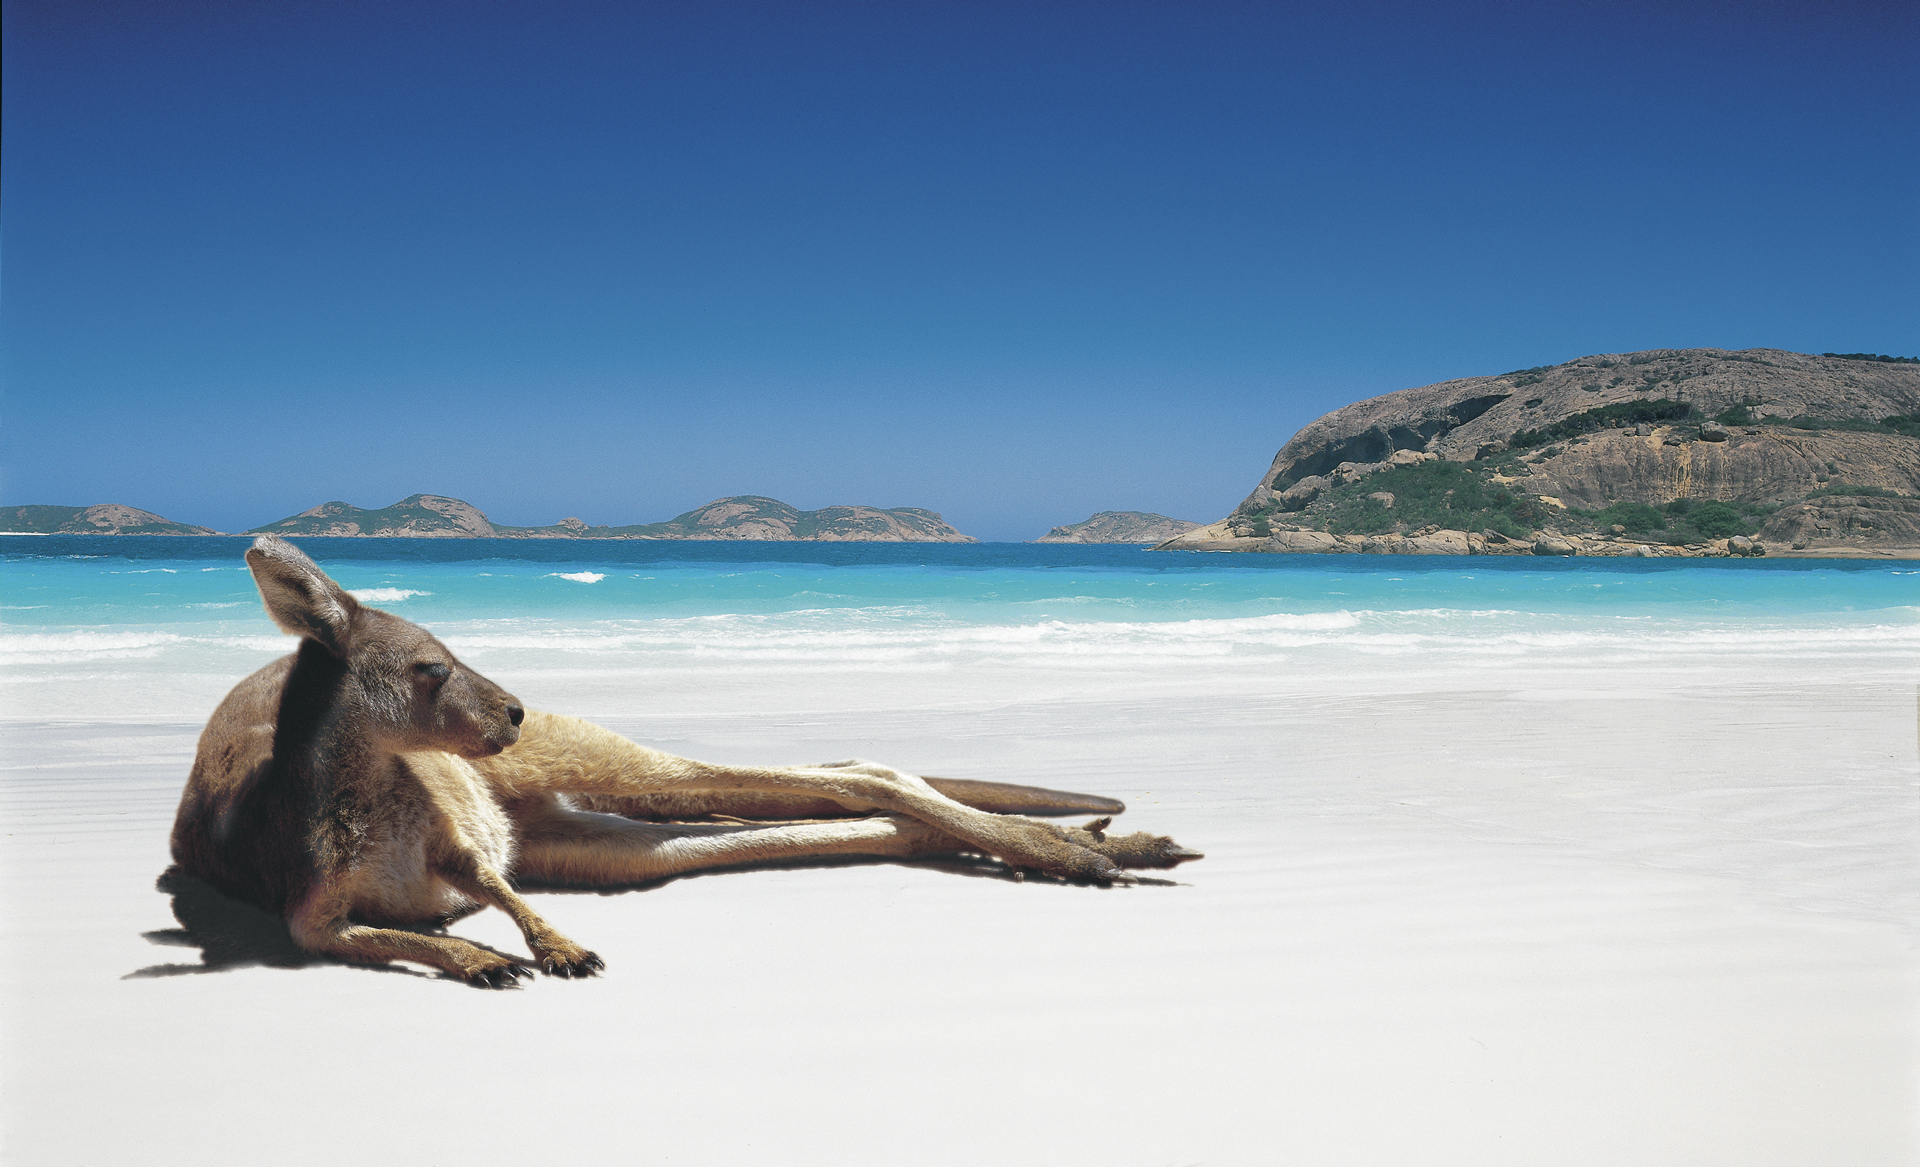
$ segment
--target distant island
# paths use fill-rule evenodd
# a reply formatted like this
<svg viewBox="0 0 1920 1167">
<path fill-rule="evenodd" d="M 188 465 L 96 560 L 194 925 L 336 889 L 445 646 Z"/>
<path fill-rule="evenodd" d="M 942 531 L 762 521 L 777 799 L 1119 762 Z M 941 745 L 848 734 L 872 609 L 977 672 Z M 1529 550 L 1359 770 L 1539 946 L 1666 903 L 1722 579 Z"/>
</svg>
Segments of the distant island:
<svg viewBox="0 0 1920 1167">
<path fill-rule="evenodd" d="M 1310 423 L 1285 443 L 1248 497 L 1228 517 L 1161 543 L 1168 550 L 1362 553 L 1695 556 L 1753 555 L 1920 556 L 1920 361 L 1873 354 L 1802 354 L 1776 350 L 1669 349 L 1604 355 L 1404 390 L 1343 407 Z"/>
<path fill-rule="evenodd" d="M 838 506 L 805 512 L 763 495 L 723 498 L 660 523 L 626 526 L 591 526 L 573 517 L 545 527 L 512 527 L 492 523 L 482 511 L 463 500 L 418 493 L 385 508 L 369 509 L 338 501 L 327 502 L 293 516 L 243 532 L 311 537 L 481 538 L 923 542 L 970 543 L 978 541 L 952 528 L 938 513 L 923 509 Z M 115 503 L 90 507 L 22 506 L 0 508 L 0 534 L 133 534 L 220 535 L 211 528 L 175 523 L 151 513 Z"/>
<path fill-rule="evenodd" d="M 1129 511 L 1102 511 L 1079 523 L 1057 526 L 1044 535 L 1032 541 L 1036 543 L 1129 544 L 1158 544 L 1199 527 L 1200 523 L 1170 518 L 1156 513 Z"/>
<path fill-rule="evenodd" d="M 1607 354 L 1407 389 L 1344 406 L 1306 425 L 1284 444 L 1246 498 L 1227 516 L 1206 526 L 1145 512 L 1106 511 L 1053 529 L 1035 543 L 1150 543 L 1162 550 L 1495 555 L 1920 557 L 1920 359 L 1864 353 L 1814 355 L 1769 349 L 1736 351 L 1696 348 Z M 661 523 L 593 527 L 575 517 L 542 527 L 502 526 L 462 499 L 419 493 L 379 510 L 334 501 L 246 532 L 318 537 L 975 542 L 928 509 L 837 506 L 806 512 L 764 495 L 725 497 Z M 123 503 L 88 506 L 0 506 L 0 534 L 218 535 Z"/>
<path fill-rule="evenodd" d="M 0 534 L 99 534 L 216 535 L 221 533 L 210 528 L 174 522 L 156 514 L 121 504 L 110 503 L 85 506 L 32 505 L 0 507 Z"/>
<path fill-rule="evenodd" d="M 839 506 L 804 512 L 776 499 L 760 496 L 725 497 L 661 523 L 623 526 L 591 526 L 574 517 L 544 527 L 513 527 L 492 523 L 480 510 L 461 500 L 422 493 L 376 511 L 332 501 L 245 533 L 329 537 L 492 538 L 671 540 L 978 542 L 945 523 L 939 514 L 924 509 Z"/>
</svg>

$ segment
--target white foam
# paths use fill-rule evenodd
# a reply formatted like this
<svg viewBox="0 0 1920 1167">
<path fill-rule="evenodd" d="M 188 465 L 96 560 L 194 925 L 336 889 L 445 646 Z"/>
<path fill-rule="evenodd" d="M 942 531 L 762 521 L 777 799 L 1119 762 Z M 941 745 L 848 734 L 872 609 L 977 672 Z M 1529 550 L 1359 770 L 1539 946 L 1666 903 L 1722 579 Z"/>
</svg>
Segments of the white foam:
<svg viewBox="0 0 1920 1167">
<path fill-rule="evenodd" d="M 578 572 L 576 573 L 548 573 L 549 577 L 555 577 L 581 583 L 598 583 L 606 578 L 603 573 L 589 572 Z"/>
<path fill-rule="evenodd" d="M 384 603 L 399 603 L 410 597 L 432 595 L 432 592 L 391 587 L 374 587 L 376 588 L 349 589 L 349 593 L 359 600 Z"/>
<path fill-rule="evenodd" d="M 62 633 L 10 633 L 0 636 L 0 663 L 12 668 L 32 664 L 65 664 L 81 661 L 136 658 L 157 656 L 164 647 L 189 643 L 187 638 L 168 632 L 149 630 L 110 632 L 88 630 Z"/>
</svg>

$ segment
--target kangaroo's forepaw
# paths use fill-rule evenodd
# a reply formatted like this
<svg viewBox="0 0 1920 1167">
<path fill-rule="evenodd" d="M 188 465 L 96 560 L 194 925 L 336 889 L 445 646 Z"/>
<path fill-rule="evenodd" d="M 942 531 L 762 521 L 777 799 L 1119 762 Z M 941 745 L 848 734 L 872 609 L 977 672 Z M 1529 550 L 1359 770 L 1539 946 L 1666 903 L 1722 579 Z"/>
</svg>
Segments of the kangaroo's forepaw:
<svg viewBox="0 0 1920 1167">
<path fill-rule="evenodd" d="M 461 976 L 472 987 L 491 989 L 502 989 L 516 986 L 520 978 L 532 978 L 532 972 L 521 963 L 498 957 L 498 962 L 466 970 Z"/>
<path fill-rule="evenodd" d="M 1111 818 L 1101 818 L 1088 823 L 1084 828 L 1068 828 L 1066 834 L 1073 842 L 1106 857 L 1120 868 L 1139 869 L 1170 869 L 1184 862 L 1204 858 L 1203 853 L 1181 846 L 1169 837 L 1140 832 L 1124 836 L 1110 836 L 1104 830 L 1111 822 Z"/>
<path fill-rule="evenodd" d="M 565 978 L 582 978 L 596 975 L 605 968 L 604 962 L 597 954 L 568 943 L 562 943 L 538 953 L 543 971 L 550 976 Z"/>
</svg>

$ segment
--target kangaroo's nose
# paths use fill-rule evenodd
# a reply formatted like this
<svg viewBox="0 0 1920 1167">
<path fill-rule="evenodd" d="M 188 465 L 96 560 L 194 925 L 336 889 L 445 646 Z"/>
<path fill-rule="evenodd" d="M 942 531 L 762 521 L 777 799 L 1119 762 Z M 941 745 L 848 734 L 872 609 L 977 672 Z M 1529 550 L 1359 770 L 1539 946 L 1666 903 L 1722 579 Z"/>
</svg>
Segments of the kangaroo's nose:
<svg viewBox="0 0 1920 1167">
<path fill-rule="evenodd" d="M 521 725 L 524 719 L 525 711 L 522 706 L 510 703 L 506 708 L 506 713 L 511 724 L 517 727 Z"/>
</svg>

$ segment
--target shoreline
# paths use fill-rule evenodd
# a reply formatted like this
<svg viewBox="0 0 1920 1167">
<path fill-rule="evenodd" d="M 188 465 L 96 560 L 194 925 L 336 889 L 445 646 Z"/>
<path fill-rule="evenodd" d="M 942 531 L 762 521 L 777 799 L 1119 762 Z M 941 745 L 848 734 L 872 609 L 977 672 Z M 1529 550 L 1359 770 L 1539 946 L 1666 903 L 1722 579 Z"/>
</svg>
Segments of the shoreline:
<svg viewBox="0 0 1920 1167">
<path fill-rule="evenodd" d="M 1138 547 L 1158 551 L 1270 554 L 1379 554 L 1383 555 L 1626 558 L 1754 558 L 1777 559 L 1920 560 L 1920 547 L 1867 548 L 1847 546 L 1784 548 L 1762 545 L 1763 550 L 1746 554 L 1728 550 L 1728 540 L 1715 540 L 1703 545 L 1671 545 L 1639 543 L 1615 537 L 1596 539 L 1537 532 L 1535 540 L 1508 540 L 1504 545 L 1490 543 L 1483 534 L 1444 529 L 1419 535 L 1336 536 L 1316 531 L 1278 531 L 1269 536 L 1191 539 L 1208 527 L 1163 543 L 1048 543 L 1052 546 Z M 868 543 L 901 545 L 958 546 L 950 541 L 813 539 L 789 540 L 639 536 L 573 536 L 367 535 L 298 535 L 298 539 L 389 541 L 393 540 L 635 543 L 820 544 Z M 257 534 L 216 532 L 204 534 L 141 532 L 0 532 L 0 537 L 54 538 L 253 539 Z M 1542 550 L 1542 542 L 1557 541 L 1570 545 L 1572 550 Z M 1040 544 L 1039 540 L 1009 541 L 1013 547 Z M 979 541 L 974 546 L 991 546 L 993 541 Z"/>
<path fill-rule="evenodd" d="M 1836 544 L 1782 548 L 1744 535 L 1689 544 L 1650 543 L 1622 535 L 1566 534 L 1550 529 L 1532 531 L 1526 538 L 1511 538 L 1492 531 L 1476 532 L 1430 527 L 1407 534 L 1338 535 L 1314 529 L 1291 527 L 1274 528 L 1267 535 L 1240 534 L 1231 520 L 1223 520 L 1156 545 L 1154 550 L 1268 554 L 1361 554 L 1455 556 L 1633 558 L 1920 559 L 1920 546 L 1867 547 Z"/>
</svg>

